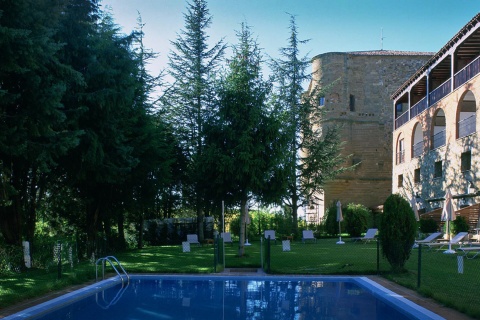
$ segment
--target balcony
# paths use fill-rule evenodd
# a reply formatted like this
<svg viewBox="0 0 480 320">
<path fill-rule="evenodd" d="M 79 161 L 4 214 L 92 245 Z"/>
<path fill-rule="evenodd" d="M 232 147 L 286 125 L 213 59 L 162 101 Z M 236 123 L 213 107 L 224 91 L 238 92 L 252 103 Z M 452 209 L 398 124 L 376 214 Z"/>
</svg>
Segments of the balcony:
<svg viewBox="0 0 480 320">
<path fill-rule="evenodd" d="M 451 79 L 449 78 L 448 80 L 443 83 L 429 94 L 430 102 L 430 106 L 433 105 L 439 101 L 451 92 Z"/>
<path fill-rule="evenodd" d="M 469 135 L 475 132 L 476 130 L 476 115 L 472 115 L 458 122 L 458 138 L 461 138 Z"/>
<path fill-rule="evenodd" d="M 400 164 L 405 162 L 405 152 L 406 151 L 402 150 L 398 152 L 397 151 L 396 158 L 396 164 Z"/>
<path fill-rule="evenodd" d="M 395 119 L 395 129 L 399 128 L 400 127 L 405 124 L 405 123 L 409 121 L 409 116 L 408 112 L 406 112 L 402 114 L 402 115 Z"/>
<path fill-rule="evenodd" d="M 422 112 L 427 109 L 428 105 L 427 104 L 427 100 L 425 96 L 423 99 L 422 99 L 413 106 L 411 108 L 410 114 L 411 118 L 413 118 Z"/>
<path fill-rule="evenodd" d="M 458 88 L 465 83 L 480 73 L 480 56 L 479 56 L 469 64 L 461 70 L 454 75 L 453 83 L 453 90 L 452 87 L 451 78 L 446 81 L 429 93 L 429 100 L 427 105 L 427 99 L 425 97 L 413 106 L 410 109 L 410 113 L 406 112 L 401 115 L 395 119 L 395 130 L 402 126 L 410 120 L 439 101 L 454 90 Z"/>
<path fill-rule="evenodd" d="M 436 149 L 446 144 L 446 130 L 443 130 L 439 132 L 432 136 L 432 149 Z"/>
<path fill-rule="evenodd" d="M 423 141 L 421 141 L 419 142 L 414 144 L 413 147 L 413 157 L 418 157 L 422 155 L 423 151 Z"/>
<path fill-rule="evenodd" d="M 454 89 L 456 89 L 460 86 L 465 83 L 479 73 L 480 73 L 480 56 L 479 56 L 469 64 L 457 73 L 455 74 L 454 79 Z"/>
</svg>

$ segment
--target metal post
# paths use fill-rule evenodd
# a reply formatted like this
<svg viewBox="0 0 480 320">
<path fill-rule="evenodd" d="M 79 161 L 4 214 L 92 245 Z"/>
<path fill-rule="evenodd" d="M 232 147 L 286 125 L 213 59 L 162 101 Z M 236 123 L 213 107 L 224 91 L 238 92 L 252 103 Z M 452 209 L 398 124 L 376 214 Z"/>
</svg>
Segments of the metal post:
<svg viewBox="0 0 480 320">
<path fill-rule="evenodd" d="M 418 269 L 417 288 L 419 288 L 421 283 L 421 263 L 422 259 L 421 256 L 422 249 L 422 245 L 420 242 L 418 245 Z"/>
<path fill-rule="evenodd" d="M 218 244 L 218 237 L 215 237 L 213 242 L 214 242 L 213 246 L 214 252 L 214 262 L 213 260 L 214 266 L 214 273 L 218 272 L 217 271 L 218 255 L 217 256 Z"/>
<path fill-rule="evenodd" d="M 267 273 L 270 273 L 271 266 L 270 264 L 271 260 L 270 253 L 271 245 L 271 241 L 270 236 L 268 236 L 266 250 L 266 255 Z"/>
</svg>

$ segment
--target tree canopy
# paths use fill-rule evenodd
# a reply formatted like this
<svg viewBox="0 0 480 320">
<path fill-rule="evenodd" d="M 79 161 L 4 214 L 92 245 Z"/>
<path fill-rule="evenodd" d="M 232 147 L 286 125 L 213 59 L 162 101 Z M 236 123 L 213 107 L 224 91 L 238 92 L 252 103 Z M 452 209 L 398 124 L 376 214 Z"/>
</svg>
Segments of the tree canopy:
<svg viewBox="0 0 480 320">
<path fill-rule="evenodd" d="M 98 239 L 107 239 L 108 246 L 123 249 L 127 246 L 126 229 L 134 229 L 136 244 L 141 248 L 145 219 L 193 216 L 197 218 L 196 232 L 203 241 L 203 216 L 218 214 L 222 199 L 232 207 L 241 208 L 243 229 L 249 208 L 254 201 L 269 204 L 289 203 L 294 217 L 293 225 L 296 229 L 297 210 L 323 183 L 337 172 L 339 143 L 335 129 L 320 128 L 323 112 L 313 103 L 321 92 L 306 94 L 302 86 L 309 76 L 306 70 L 310 61 L 298 58 L 298 46 L 303 42 L 298 40 L 295 19 L 291 19 L 289 44 L 280 51 L 284 60 L 275 60 L 273 71 L 274 79 L 268 78 L 260 46 L 246 22 L 237 33 L 238 43 L 232 46 L 232 55 L 224 60 L 227 45 L 221 40 L 210 46 L 208 30 L 212 22 L 206 0 L 192 0 L 187 4 L 184 28 L 173 41 L 167 68 L 158 75 L 151 75 L 146 66 L 158 54 L 143 46 L 143 24 L 140 15 L 136 29 L 125 35 L 109 13 L 101 10 L 97 0 L 7 0 L 0 3 L 0 243 L 20 247 L 23 240 L 34 241 L 40 226 L 56 237 L 73 237 L 87 244 L 85 255 L 97 255 Z M 242 229 L 239 254 L 244 254 Z M 165 73 L 173 79 L 170 84 L 163 81 Z"/>
</svg>

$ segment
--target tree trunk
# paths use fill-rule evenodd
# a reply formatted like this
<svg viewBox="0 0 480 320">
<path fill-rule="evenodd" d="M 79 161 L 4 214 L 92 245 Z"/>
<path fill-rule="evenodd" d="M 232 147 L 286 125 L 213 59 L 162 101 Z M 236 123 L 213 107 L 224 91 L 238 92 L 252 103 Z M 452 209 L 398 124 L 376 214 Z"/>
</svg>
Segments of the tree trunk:
<svg viewBox="0 0 480 320">
<path fill-rule="evenodd" d="M 33 241 L 35 229 L 36 220 L 37 188 L 38 184 L 37 177 L 37 170 L 33 168 L 32 173 L 30 188 L 28 195 L 24 198 L 29 202 L 25 203 L 26 208 L 26 228 L 25 232 L 26 240 L 30 242 L 31 245 L 33 245 Z"/>
<path fill-rule="evenodd" d="M 295 235 L 297 235 L 298 229 L 298 196 L 296 192 L 292 194 L 292 233 Z"/>
<path fill-rule="evenodd" d="M 238 257 L 243 257 L 245 253 L 245 245 L 244 247 L 245 239 L 245 229 L 247 210 L 248 212 L 247 200 L 242 198 L 241 202 L 240 213 L 240 235 Z"/>
<path fill-rule="evenodd" d="M 142 212 L 140 214 L 139 228 L 138 232 L 139 232 L 138 238 L 138 242 L 137 247 L 138 249 L 142 249 L 143 247 L 143 232 L 144 218 L 143 209 Z"/>
<path fill-rule="evenodd" d="M 18 197 L 14 196 L 10 205 L 6 206 L 0 206 L 0 229 L 3 236 L 7 245 L 22 246 L 22 237 L 21 233 L 22 225 L 22 217 L 20 209 L 18 206 Z"/>
<path fill-rule="evenodd" d="M 122 212 L 120 212 L 117 217 L 118 232 L 118 236 L 119 246 L 120 250 L 125 250 L 126 248 L 126 244 L 124 226 L 124 213 Z"/>
<path fill-rule="evenodd" d="M 92 253 L 95 254 L 96 259 L 98 254 L 100 253 L 97 247 L 97 238 L 98 226 L 99 208 L 94 204 L 88 204 L 86 210 L 86 220 L 87 242 L 87 251 L 88 257 L 91 257 Z"/>
<path fill-rule="evenodd" d="M 204 212 L 200 202 L 198 199 L 197 204 L 197 226 L 198 238 L 200 243 L 203 243 L 204 239 Z"/>
<path fill-rule="evenodd" d="M 21 202 L 21 188 L 19 175 L 20 170 L 13 163 L 9 181 L 4 184 L 8 184 L 10 189 L 17 191 L 16 193 L 11 192 L 5 192 L 4 199 L 2 199 L 5 203 L 0 205 L 0 229 L 7 245 L 22 246 L 23 212 Z"/>
</svg>

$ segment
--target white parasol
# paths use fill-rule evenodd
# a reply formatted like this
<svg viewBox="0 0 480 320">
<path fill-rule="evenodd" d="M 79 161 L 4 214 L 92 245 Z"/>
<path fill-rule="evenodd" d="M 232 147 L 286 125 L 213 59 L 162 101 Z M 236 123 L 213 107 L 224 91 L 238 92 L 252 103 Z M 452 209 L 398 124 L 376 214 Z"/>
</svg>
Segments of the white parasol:
<svg viewBox="0 0 480 320">
<path fill-rule="evenodd" d="M 443 252 L 447 254 L 452 254 L 456 252 L 451 248 L 450 229 L 450 222 L 453 221 L 454 211 L 452 199 L 452 195 L 450 191 L 450 189 L 447 189 L 444 206 L 442 212 L 441 220 L 446 221 L 447 225 L 447 228 L 446 228 L 449 241 L 449 249 Z"/>
<path fill-rule="evenodd" d="M 416 221 L 418 221 L 420 220 L 418 210 L 417 203 L 415 195 L 412 195 L 412 198 L 410 199 L 410 203 L 414 213 Z M 413 248 L 419 247 L 418 246 L 418 244 L 416 242 L 413 246 Z M 418 234 L 418 229 L 417 232 Z"/>
<path fill-rule="evenodd" d="M 336 205 L 337 207 L 337 219 L 339 226 L 339 241 L 336 243 L 339 244 L 344 244 L 344 243 L 341 238 L 341 221 L 343 221 L 343 215 L 342 213 L 341 202 L 339 201 L 338 200 Z"/>
</svg>

